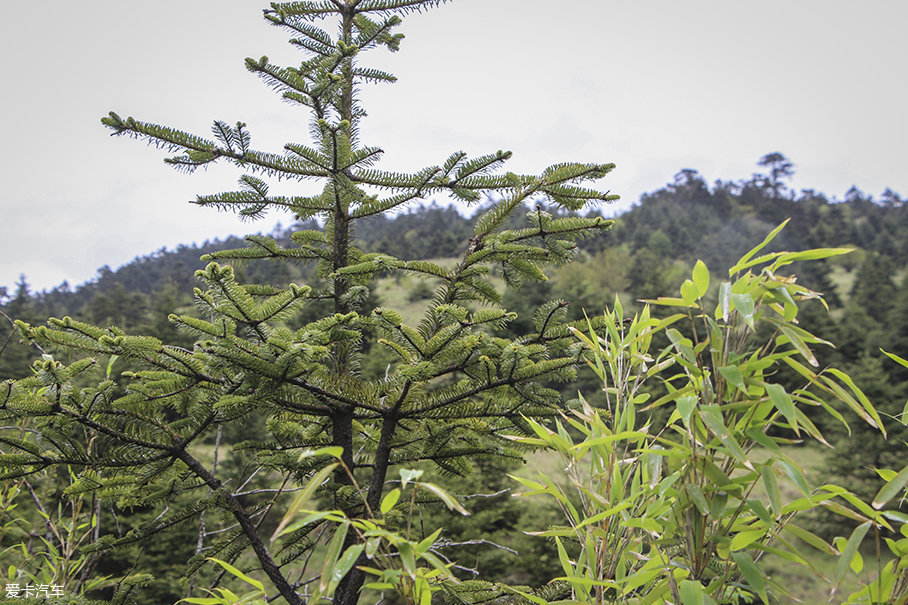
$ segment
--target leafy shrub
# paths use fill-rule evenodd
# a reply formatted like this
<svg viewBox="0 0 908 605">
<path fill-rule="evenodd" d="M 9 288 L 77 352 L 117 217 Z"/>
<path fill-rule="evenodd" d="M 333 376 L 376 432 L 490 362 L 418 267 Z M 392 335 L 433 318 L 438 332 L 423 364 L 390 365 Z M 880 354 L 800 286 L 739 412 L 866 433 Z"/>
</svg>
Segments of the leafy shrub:
<svg viewBox="0 0 908 605">
<path fill-rule="evenodd" d="M 651 318 L 649 306 L 636 316 L 626 318 L 619 300 L 605 314 L 604 329 L 576 333 L 586 346 L 588 362 L 601 381 L 608 405 L 598 410 L 581 398 L 581 405 L 550 426 L 528 418 L 535 437 L 513 437 L 521 443 L 557 451 L 565 465 L 565 477 L 518 478 L 526 496 L 543 495 L 558 501 L 567 524 L 537 533 L 556 541 L 564 575 L 555 580 L 570 585 L 571 602 L 698 603 L 770 602 L 770 594 L 790 597 L 787 588 L 767 577 L 760 564 L 771 555 L 810 568 L 803 546 L 842 557 L 833 582 L 840 582 L 869 527 L 890 528 L 886 517 L 845 489 L 830 483 L 811 487 L 797 461 L 782 445 L 827 441 L 804 410 L 821 409 L 847 428 L 849 423 L 829 402 L 839 400 L 870 425 L 883 431 L 878 413 L 850 377 L 835 368 L 819 369 L 811 347 L 826 342 L 797 326 L 799 306 L 820 296 L 779 271 L 793 262 L 843 254 L 846 249 L 822 249 L 757 255 L 785 225 L 781 225 L 728 271 L 728 280 L 711 289 L 709 269 L 699 261 L 677 297 L 648 301 L 677 311 L 662 319 Z M 851 537 L 833 546 L 795 521 L 801 512 L 822 507 L 862 524 Z M 790 391 L 773 379 L 785 367 L 800 374 L 804 384 Z M 642 419 L 643 414 L 667 406 L 673 409 L 663 425 Z M 780 481 L 790 481 L 801 494 L 791 502 L 783 500 Z M 660 350 L 655 344 L 663 334 L 671 344 Z M 524 595 L 533 602 L 545 602 L 531 594 Z M 717 301 L 706 308 L 713 292 Z"/>
</svg>

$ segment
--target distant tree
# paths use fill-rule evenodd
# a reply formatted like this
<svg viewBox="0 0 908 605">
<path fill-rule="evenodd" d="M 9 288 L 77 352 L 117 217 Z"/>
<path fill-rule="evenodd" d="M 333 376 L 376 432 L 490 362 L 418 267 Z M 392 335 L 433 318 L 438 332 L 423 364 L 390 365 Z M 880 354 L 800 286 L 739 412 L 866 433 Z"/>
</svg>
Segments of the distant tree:
<svg viewBox="0 0 908 605">
<path fill-rule="evenodd" d="M 851 186 L 845 194 L 845 201 L 852 204 L 868 204 L 873 202 L 872 197 L 866 194 L 855 185 Z"/>
<path fill-rule="evenodd" d="M 892 306 L 884 324 L 888 333 L 887 350 L 904 352 L 908 350 L 908 276 L 903 276 L 901 284 L 894 297 Z M 908 369 L 898 364 L 887 364 L 886 367 L 895 378 L 908 386 Z M 908 354 L 903 357 L 908 358 Z"/>
<path fill-rule="evenodd" d="M 669 272 L 671 261 L 648 248 L 644 248 L 634 253 L 628 273 L 629 291 L 635 299 L 648 299 L 655 298 L 661 292 L 669 291 L 671 286 Z"/>
<path fill-rule="evenodd" d="M 35 321 L 40 319 L 40 314 L 36 311 L 30 287 L 24 275 L 20 275 L 14 294 L 4 305 L 0 306 L 0 353 L 0 379 L 7 378 L 20 378 L 28 375 L 28 367 L 37 350 L 31 344 L 20 342 L 18 331 L 12 322 L 17 320 L 26 321 Z"/>
<path fill-rule="evenodd" d="M 697 170 L 686 168 L 673 175 L 673 184 L 669 186 L 673 192 L 682 193 L 688 197 L 702 197 L 704 193 L 708 195 L 708 186 Z"/>
<path fill-rule="evenodd" d="M 433 293 L 431 286 L 424 280 L 416 280 L 415 285 L 408 291 L 407 296 L 408 301 L 413 302 L 423 301 L 431 298 Z"/>
<path fill-rule="evenodd" d="M 890 257 L 875 252 L 867 255 L 866 259 L 858 271 L 850 295 L 852 301 L 859 302 L 871 317 L 878 321 L 885 319 L 892 307 L 896 292 L 895 276 L 896 272 L 896 266 Z"/>
<path fill-rule="evenodd" d="M 772 197 L 779 197 L 786 191 L 787 187 L 783 180 L 791 178 L 794 174 L 793 164 L 782 154 L 778 152 L 773 152 L 763 156 L 758 162 L 758 166 L 768 169 L 766 187 Z"/>
<path fill-rule="evenodd" d="M 130 292 L 121 282 L 113 282 L 110 289 L 95 296 L 89 304 L 85 312 L 89 320 L 100 325 L 116 325 L 126 328 L 135 328 L 143 322 L 147 304 L 145 296 L 138 292 Z"/>
<path fill-rule="evenodd" d="M 872 500 L 880 486 L 876 469 L 889 468 L 901 468 L 905 461 L 905 445 L 908 441 L 908 427 L 897 420 L 905 405 L 904 386 L 894 383 L 887 374 L 882 355 L 871 352 L 864 354 L 848 368 L 848 373 L 877 409 L 889 434 L 885 437 L 877 430 L 864 423 L 856 422 L 850 423 L 850 431 L 845 431 L 841 425 L 835 425 L 830 435 L 836 448 L 836 455 L 829 457 L 829 474 L 838 478 L 842 485 L 868 501 Z"/>
<path fill-rule="evenodd" d="M 889 188 L 886 188 L 880 198 L 881 205 L 892 208 L 900 208 L 905 204 L 905 200 L 900 197 L 896 192 Z"/>
</svg>

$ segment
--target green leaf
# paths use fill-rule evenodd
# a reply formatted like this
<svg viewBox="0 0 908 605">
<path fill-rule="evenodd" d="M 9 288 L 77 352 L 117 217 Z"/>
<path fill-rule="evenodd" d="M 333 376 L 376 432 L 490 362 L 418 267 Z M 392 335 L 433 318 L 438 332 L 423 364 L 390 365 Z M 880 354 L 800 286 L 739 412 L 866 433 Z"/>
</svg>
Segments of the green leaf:
<svg viewBox="0 0 908 605">
<path fill-rule="evenodd" d="M 793 401 L 782 385 L 774 384 L 764 384 L 765 388 L 769 397 L 773 404 L 784 416 L 795 433 L 799 435 L 799 427 Z"/>
<path fill-rule="evenodd" d="M 311 478 L 303 489 L 297 494 L 272 535 L 270 540 L 273 542 L 282 535 L 285 529 L 296 515 L 299 510 L 309 501 L 318 487 L 322 485 L 330 474 L 338 467 L 340 463 L 333 463 L 321 469 Z"/>
<path fill-rule="evenodd" d="M 753 298 L 748 294 L 741 294 L 733 293 L 730 295 L 732 306 L 741 316 L 749 327 L 754 328 L 754 316 L 755 308 Z"/>
<path fill-rule="evenodd" d="M 797 332 L 790 327 L 783 324 L 777 324 L 779 329 L 784 337 L 813 367 L 818 367 L 819 363 L 812 352 L 803 339 Z M 779 338 L 781 343 L 782 337 Z"/>
<path fill-rule="evenodd" d="M 777 269 L 781 267 L 798 261 L 817 260 L 850 253 L 854 251 L 854 248 L 817 248 L 795 252 L 786 252 L 780 255 L 777 260 L 773 263 L 773 269 Z"/>
<path fill-rule="evenodd" d="M 698 401 L 697 396 L 691 395 L 686 395 L 688 396 L 679 397 L 677 401 L 677 408 L 680 415 L 685 424 L 689 424 L 690 418 L 695 408 Z"/>
<path fill-rule="evenodd" d="M 560 563 L 564 572 L 567 577 L 571 577 L 575 575 L 573 565 L 559 537 L 555 537 L 556 544 Z"/>
<path fill-rule="evenodd" d="M 757 567 L 749 555 L 742 551 L 740 552 L 732 552 L 731 555 L 737 565 L 738 569 L 750 585 L 758 594 L 764 603 L 769 603 L 768 597 L 762 572 Z"/>
<path fill-rule="evenodd" d="M 852 533 L 845 547 L 837 564 L 834 577 L 835 585 L 838 586 L 850 566 L 859 546 L 870 527 L 873 522 L 869 521 L 858 526 Z"/>
<path fill-rule="evenodd" d="M 893 354 L 881 349 L 881 351 L 891 359 L 897 363 L 907 368 L 908 368 L 908 359 L 903 358 L 897 355 Z"/>
<path fill-rule="evenodd" d="M 783 229 L 790 219 L 787 219 L 769 233 L 763 241 L 745 254 L 734 266 L 729 269 L 728 275 L 730 277 L 742 270 L 753 256 L 771 242 L 779 232 Z"/>
<path fill-rule="evenodd" d="M 349 523 L 343 523 L 338 525 L 325 553 L 325 557 L 320 580 L 317 592 L 318 597 L 327 596 L 332 587 L 333 573 L 338 561 L 349 527 Z M 318 602 L 317 598 L 313 601 Z"/>
<path fill-rule="evenodd" d="M 692 277 L 693 283 L 698 287 L 698 297 L 702 297 L 707 293 L 710 280 L 710 275 L 707 267 L 702 260 L 697 260 L 692 272 Z"/>
<path fill-rule="evenodd" d="M 703 585 L 698 581 L 684 580 L 679 583 L 679 589 L 682 605 L 704 605 Z"/>
<path fill-rule="evenodd" d="M 735 365 L 725 366 L 718 368 L 720 374 L 724 377 L 726 381 L 742 391 L 746 391 L 746 387 L 743 375 L 739 367 Z"/>
<path fill-rule="evenodd" d="M 264 593 L 264 587 L 263 583 L 248 576 L 232 565 L 224 561 L 209 556 L 208 559 L 218 564 L 232 575 L 246 583 L 252 585 L 260 591 Z"/>
<path fill-rule="evenodd" d="M 810 495 L 810 490 L 805 477 L 799 466 L 788 460 L 781 459 L 779 462 L 785 472 L 789 477 L 805 495 Z"/>
<path fill-rule="evenodd" d="M 889 480 L 879 491 L 872 502 L 872 506 L 878 510 L 883 507 L 886 503 L 901 491 L 908 482 L 908 464 L 899 471 L 897 475 Z"/>
<path fill-rule="evenodd" d="M 624 431 L 614 434 L 585 440 L 568 448 L 571 450 L 577 450 L 584 451 L 590 448 L 615 442 L 616 441 L 624 441 L 639 440 L 648 437 L 648 434 L 640 431 Z"/>
<path fill-rule="evenodd" d="M 730 282 L 721 282 L 719 289 L 719 300 L 715 316 L 718 320 L 720 317 L 723 321 L 727 321 L 728 319 L 731 307 L 731 300 L 732 286 Z"/>
<path fill-rule="evenodd" d="M 697 299 L 699 294 L 697 286 L 690 280 L 685 280 L 682 284 L 680 289 L 683 302 L 686 305 L 693 306 Z"/>
<path fill-rule="evenodd" d="M 761 466 L 760 471 L 765 489 L 770 500 L 773 516 L 776 517 L 781 513 L 781 493 L 778 485 L 776 476 L 774 471 L 769 464 Z"/>
<path fill-rule="evenodd" d="M 756 529 L 743 531 L 733 536 L 729 548 L 732 551 L 736 551 L 741 550 L 749 546 L 753 542 L 762 538 L 767 532 L 767 527 Z"/>
<path fill-rule="evenodd" d="M 444 563 L 439 557 L 430 552 L 426 552 L 422 554 L 422 558 L 430 564 L 435 569 L 449 580 L 455 582 L 459 582 L 451 572 L 448 564 Z"/>
<path fill-rule="evenodd" d="M 839 370 L 834 368 L 829 368 L 827 371 L 835 376 L 849 387 L 859 400 L 861 405 L 866 412 L 873 420 L 876 424 L 876 428 L 879 428 L 884 438 L 887 436 L 885 428 L 875 408 L 860 388 L 854 382 L 850 376 Z"/>
<path fill-rule="evenodd" d="M 691 501 L 703 515 L 709 515 L 709 504 L 699 486 L 692 484 L 686 484 L 685 489 Z"/>
<path fill-rule="evenodd" d="M 335 585 L 343 579 L 357 561 L 365 546 L 362 544 L 356 544 L 349 547 L 337 561 L 331 571 L 331 584 Z"/>
<path fill-rule="evenodd" d="M 106 378 L 110 378 L 114 364 L 119 357 L 119 355 L 115 354 L 111 355 L 110 359 L 107 365 L 106 372 Z"/>
<path fill-rule="evenodd" d="M 770 512 L 766 509 L 764 504 L 759 500 L 751 497 L 746 503 L 748 508 L 764 523 L 768 526 L 773 526 L 774 520 Z"/>
<path fill-rule="evenodd" d="M 339 446 L 326 446 L 315 450 L 309 449 L 302 450 L 298 456 L 298 460 L 301 461 L 306 458 L 321 456 L 330 456 L 340 460 L 343 453 L 343 448 Z"/>
<path fill-rule="evenodd" d="M 421 556 L 428 551 L 431 547 L 436 541 L 442 532 L 442 528 L 440 528 L 425 538 L 416 545 L 415 549 L 416 553 Z"/>
<path fill-rule="evenodd" d="M 409 482 L 417 480 L 422 476 L 423 472 L 422 470 L 400 469 L 399 474 L 401 478 L 401 489 L 405 489 Z"/>
<path fill-rule="evenodd" d="M 401 493 L 401 489 L 395 488 L 384 497 L 380 505 L 380 510 L 382 514 L 385 514 L 393 508 L 399 500 Z"/>
<path fill-rule="evenodd" d="M 782 452 L 777 443 L 770 437 L 764 433 L 759 427 L 751 426 L 745 430 L 745 434 L 751 439 L 755 441 L 765 448 L 780 455 Z"/>
<path fill-rule="evenodd" d="M 862 556 L 858 550 L 854 555 L 849 565 L 852 572 L 859 574 L 863 569 L 864 564 Z M 847 546 L 847 540 L 843 537 L 835 537 L 835 545 L 840 551 L 844 551 Z"/>
<path fill-rule="evenodd" d="M 455 510 L 465 516 L 469 516 L 469 512 L 450 494 L 441 488 L 431 483 L 419 483 L 419 487 L 427 489 L 438 497 L 446 505 L 449 510 Z"/>
<path fill-rule="evenodd" d="M 706 425 L 730 451 L 736 459 L 748 468 L 753 469 L 752 463 L 748 460 L 745 453 L 730 430 L 724 423 L 722 413 L 720 407 L 716 405 L 708 405 L 706 406 L 701 406 L 699 412 L 700 417 Z"/>
<path fill-rule="evenodd" d="M 416 573 L 416 564 L 414 551 L 412 545 L 406 542 L 400 542 L 397 547 L 404 570 L 409 574 L 411 578 L 415 579 Z"/>
</svg>

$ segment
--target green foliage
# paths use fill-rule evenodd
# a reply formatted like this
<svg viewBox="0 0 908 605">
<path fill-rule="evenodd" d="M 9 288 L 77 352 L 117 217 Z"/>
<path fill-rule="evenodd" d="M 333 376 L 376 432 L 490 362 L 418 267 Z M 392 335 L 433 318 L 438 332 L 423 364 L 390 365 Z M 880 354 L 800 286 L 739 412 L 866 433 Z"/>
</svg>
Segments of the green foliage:
<svg viewBox="0 0 908 605">
<path fill-rule="evenodd" d="M 450 567 L 438 550 L 441 528 L 425 537 L 414 537 L 418 502 L 425 501 L 422 494 L 463 515 L 469 514 L 454 496 L 433 483 L 420 481 L 423 471 L 400 468 L 400 485 L 385 493 L 376 511 L 371 508 L 363 490 L 357 489 L 361 497 L 364 515 L 354 518 L 340 510 L 324 511 L 307 507 L 314 493 L 327 479 L 332 470 L 341 469 L 356 487 L 356 477 L 344 466 L 341 449 L 323 448 L 306 454 L 310 456 L 328 455 L 337 460 L 315 474 L 297 495 L 274 532 L 271 541 L 317 523 L 327 525 L 331 534 L 318 580 L 312 591 L 303 595 L 309 603 L 332 597 L 343 579 L 355 565 L 374 578 L 363 586 L 365 590 L 394 591 L 407 603 L 430 603 L 433 594 L 441 590 L 439 578 L 456 582 Z M 358 538 L 347 546 L 346 538 L 351 532 Z M 236 575 L 236 570 L 227 570 Z"/>
<path fill-rule="evenodd" d="M 403 566 L 392 579 L 386 566 L 378 579 L 423 603 L 435 592 L 434 576 L 451 574 L 432 560 L 432 540 L 401 538 L 380 524 L 393 487 L 388 473 L 427 461 L 446 473 L 466 475 L 477 457 L 517 458 L 522 450 L 507 438 L 525 433 L 527 418 L 551 417 L 562 405 L 559 393 L 548 385 L 571 380 L 582 357 L 560 302 L 541 307 L 532 330 L 511 339 L 502 332 L 512 319 L 491 276 L 495 269 L 511 285 L 547 280 L 544 269 L 573 259 L 578 238 L 610 228 L 613 222 L 597 216 L 555 216 L 541 207 L 573 212 L 617 197 L 593 188 L 613 167 L 612 163 L 555 163 L 537 176 L 499 172 L 512 153 L 501 150 L 473 157 L 458 151 L 441 163 L 406 173 L 377 168 L 383 150 L 360 142 L 358 89 L 366 83 L 394 81 L 393 75 L 359 64 L 363 54 L 380 46 L 396 51 L 402 36 L 393 32 L 403 14 L 438 4 L 431 0 L 273 3 L 264 16 L 270 24 L 291 32 L 305 59 L 297 66 L 281 67 L 264 57 L 245 60 L 247 69 L 310 114 L 310 143 L 287 143 L 279 154 L 255 149 L 246 124 L 216 121 L 207 137 L 111 113 L 101 122 L 114 133 L 143 140 L 174 153 L 166 162 L 187 173 L 214 162 L 227 162 L 241 170 L 238 191 L 199 196 L 195 203 L 255 218 L 275 208 L 300 220 L 317 219 L 320 229 L 305 228 L 287 240 L 250 235 L 245 248 L 215 251 L 195 276 L 205 284 L 194 291 L 195 311 L 171 314 L 168 321 L 181 332 L 178 343 L 136 333 L 143 311 L 121 286 L 94 300 L 88 315 L 101 326 L 67 316 L 39 327 L 17 322 L 21 338 L 66 352 L 34 363 L 31 376 L 0 386 L 0 421 L 10 426 L 32 417 L 35 431 L 4 441 L 0 472 L 6 478 L 26 477 L 67 465 L 76 473 L 69 497 L 93 497 L 114 511 L 153 511 L 156 516 L 121 535 L 96 536 L 89 550 L 96 553 L 147 543 L 188 522 L 199 522 L 198 542 L 185 581 L 193 585 L 213 574 L 211 560 L 221 566 L 202 601 L 234 598 L 217 585 L 223 572 L 244 580 L 252 568 L 260 569 L 276 592 L 291 605 L 305 601 L 290 572 L 307 574 L 309 561 L 323 561 L 312 600 L 331 595 L 337 605 L 358 602 L 372 538 L 388 543 Z M 469 203 L 487 199 L 457 262 L 451 267 L 362 251 L 355 244 L 355 229 L 364 219 L 406 207 L 409 202 L 442 192 Z M 430 276 L 440 284 L 420 322 L 411 326 L 393 309 L 371 308 L 369 287 L 377 277 L 399 272 Z M 253 262 L 312 263 L 316 270 L 307 282 L 245 284 L 240 269 L 224 264 Z M 272 195 L 269 180 L 317 181 L 321 192 L 304 197 Z M 285 524 L 314 497 L 330 499 L 334 512 L 299 524 Z M 231 465 L 219 464 L 221 435 L 260 425 L 230 452 Z M 461 506 L 432 484 L 421 483 L 413 505 L 435 498 L 455 508 Z M 362 359 L 379 351 L 389 361 L 382 374 L 364 374 Z M 540 205 L 517 227 L 512 216 L 534 201 Z M 336 35 L 320 28 L 328 16 L 338 21 Z M 287 506 L 287 516 L 274 527 L 273 510 Z M 417 559 L 433 563 L 427 576 L 416 565 Z M 103 379 L 91 373 L 98 365 L 111 369 Z"/>
<path fill-rule="evenodd" d="M 576 332 L 608 398 L 604 409 L 595 409 L 582 399 L 580 408 L 564 414 L 551 426 L 527 418 L 534 436 L 513 438 L 524 444 L 549 448 L 562 456 L 566 477 L 516 478 L 525 487 L 524 496 L 545 495 L 560 503 L 566 523 L 537 533 L 556 541 L 564 575 L 555 580 L 570 583 L 573 602 L 728 603 L 744 598 L 770 602 L 770 594 L 789 598 L 788 590 L 761 571 L 761 559 L 774 556 L 807 567 L 812 566 L 799 543 L 842 558 L 834 582 L 839 583 L 869 527 L 892 529 L 888 519 L 847 490 L 831 483 L 810 487 L 797 462 L 779 447 L 793 436 L 825 443 L 825 438 L 803 409 L 821 408 L 847 427 L 847 421 L 829 403 L 838 399 L 870 425 L 883 431 L 879 415 L 850 377 L 832 367 L 817 371 L 812 345 L 824 342 L 796 325 L 799 307 L 819 295 L 778 272 L 792 262 L 841 254 L 844 250 L 831 249 L 759 254 L 781 230 L 781 225 L 749 252 L 728 273 L 730 279 L 711 289 L 711 276 L 704 263 L 697 262 L 679 297 L 649 301 L 677 312 L 662 319 L 651 317 L 648 306 L 632 318 L 625 317 L 620 301 L 606 311 L 602 327 Z M 800 513 L 820 507 L 862 523 L 852 538 L 835 548 L 795 521 Z M 796 370 L 804 381 L 791 391 L 773 380 L 783 366 Z M 641 416 L 666 405 L 673 409 L 664 425 Z M 794 500 L 786 501 L 778 484 L 783 476 L 800 492 Z M 663 349 L 655 347 L 663 333 L 671 343 Z M 709 293 L 717 292 L 717 301 L 707 309 Z"/>
<path fill-rule="evenodd" d="M 880 538 L 879 529 L 876 536 L 877 546 L 876 576 L 868 583 L 864 581 L 861 589 L 849 595 L 847 603 L 894 603 L 903 604 L 908 602 L 908 514 L 894 510 L 884 510 L 882 514 L 888 518 L 898 523 L 898 534 L 891 534 L 883 539 L 892 556 L 884 565 L 880 555 L 879 544 Z M 908 464 L 898 471 L 884 468 L 875 469 L 885 483 L 874 496 L 872 504 L 875 509 L 882 509 L 899 495 L 899 505 L 908 500 Z M 853 534 L 846 547 L 851 547 L 848 557 L 843 557 L 855 574 L 860 574 L 864 567 L 864 562 L 860 554 L 856 552 L 857 547 L 868 531 L 862 525 Z M 897 355 L 884 351 L 882 352 L 898 365 L 908 369 L 908 360 Z M 906 401 L 904 411 L 897 417 L 902 425 L 908 424 L 908 403 Z M 837 577 L 843 575 L 847 570 L 843 564 L 837 571 Z"/>
</svg>

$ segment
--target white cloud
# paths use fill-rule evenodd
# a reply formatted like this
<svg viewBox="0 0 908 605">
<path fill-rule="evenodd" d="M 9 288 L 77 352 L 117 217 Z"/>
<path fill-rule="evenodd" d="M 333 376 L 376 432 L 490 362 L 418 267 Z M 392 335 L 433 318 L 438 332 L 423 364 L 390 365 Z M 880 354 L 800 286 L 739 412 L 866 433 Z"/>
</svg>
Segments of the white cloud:
<svg viewBox="0 0 908 605">
<path fill-rule="evenodd" d="M 666 182 L 681 168 L 698 168 L 709 180 L 747 178 L 760 155 L 777 149 L 790 157 L 798 169 L 796 184 L 840 196 L 853 184 L 876 195 L 886 187 L 908 194 L 908 124 L 901 109 L 908 90 L 902 29 L 908 6 L 900 2 L 853 3 L 813 0 L 764 2 L 712 0 L 638 2 L 510 0 L 458 0 L 404 21 L 405 40 L 399 54 L 376 53 L 366 61 L 397 73 L 399 83 L 363 90 L 369 116 L 363 127 L 363 141 L 386 149 L 385 168 L 408 170 L 438 162 L 457 149 L 481 154 L 501 148 L 515 151 L 509 170 L 531 172 L 561 160 L 616 162 L 619 168 L 603 183 L 629 203 Z M 38 12 L 31 3 L 0 3 L 0 62 L 7 86 L 0 107 L 5 120 L 1 203 L 0 284 L 11 285 L 22 271 L 37 288 L 88 280 L 103 263 L 114 266 L 167 245 L 269 228 L 278 217 L 253 225 L 185 203 L 195 195 L 233 188 L 237 174 L 228 168 L 185 177 L 162 165 L 163 153 L 128 140 L 111 139 L 97 121 L 109 110 L 206 134 L 212 119 L 248 122 L 257 148 L 278 149 L 286 141 L 307 141 L 308 115 L 283 104 L 243 69 L 243 57 L 267 55 L 277 61 L 295 61 L 298 55 L 283 42 L 287 36 L 261 22 L 258 2 L 247 0 L 164 0 L 142 5 L 112 0 L 47 0 Z"/>
</svg>

